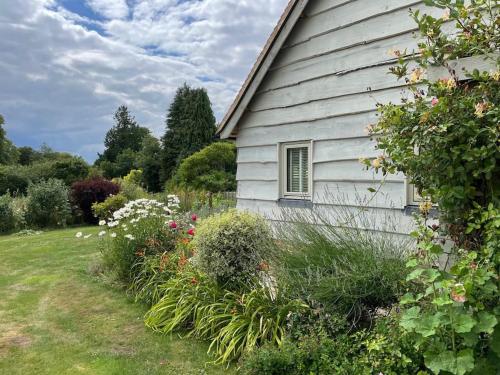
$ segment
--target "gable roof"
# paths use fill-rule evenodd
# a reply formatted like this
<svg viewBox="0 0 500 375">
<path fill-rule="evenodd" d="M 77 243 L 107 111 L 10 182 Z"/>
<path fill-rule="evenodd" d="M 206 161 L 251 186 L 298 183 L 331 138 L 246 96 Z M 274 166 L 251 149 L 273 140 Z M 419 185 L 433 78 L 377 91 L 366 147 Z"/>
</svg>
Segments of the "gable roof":
<svg viewBox="0 0 500 375">
<path fill-rule="evenodd" d="M 235 136 L 234 131 L 238 122 L 274 60 L 297 21 L 300 17 L 309 0 L 290 0 L 278 23 L 271 34 L 256 61 L 239 92 L 225 115 L 217 131 L 221 138 L 231 138 Z"/>
</svg>

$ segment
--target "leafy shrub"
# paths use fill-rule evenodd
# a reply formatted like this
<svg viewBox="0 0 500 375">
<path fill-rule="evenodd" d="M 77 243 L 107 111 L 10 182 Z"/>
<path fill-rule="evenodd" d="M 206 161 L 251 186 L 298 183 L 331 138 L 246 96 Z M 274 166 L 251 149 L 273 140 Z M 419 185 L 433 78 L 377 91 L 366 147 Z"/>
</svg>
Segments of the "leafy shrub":
<svg viewBox="0 0 500 375">
<path fill-rule="evenodd" d="M 119 186 L 106 179 L 98 177 L 80 181 L 73 183 L 71 190 L 71 197 L 74 203 L 82 212 L 84 221 L 90 224 L 95 224 L 97 221 L 92 212 L 92 204 L 104 202 L 109 196 L 118 194 L 119 190 Z"/>
<path fill-rule="evenodd" d="M 2 195 L 8 193 L 15 194 L 13 193 L 21 194 L 25 194 L 27 189 L 30 182 L 30 179 L 27 174 L 27 169 L 23 167 L 19 166 L 0 166 L 0 194 Z"/>
<path fill-rule="evenodd" d="M 193 154 L 182 161 L 173 178 L 174 182 L 183 187 L 212 192 L 231 191 L 236 190 L 236 146 L 231 142 L 216 142 Z"/>
<path fill-rule="evenodd" d="M 132 182 L 131 179 L 127 180 L 120 178 L 114 178 L 112 181 L 120 186 L 120 190 L 125 197 L 130 201 L 148 198 L 147 192 L 140 186 Z"/>
<path fill-rule="evenodd" d="M 64 226 L 69 215 L 70 215 L 71 209 L 69 202 L 69 192 L 67 187 L 62 180 L 50 179 L 36 184 L 31 184 L 28 188 L 27 195 L 26 214 L 26 218 L 28 225 L 38 227 Z"/>
<path fill-rule="evenodd" d="M 12 199 L 9 194 L 5 194 L 0 197 L 0 233 L 6 233 L 14 229 L 15 225 L 15 219 L 13 210 L 12 205 Z"/>
<path fill-rule="evenodd" d="M 198 252 L 197 259 L 199 265 L 204 272 L 222 285 L 227 285 L 231 287 L 243 284 L 255 278 L 264 259 L 272 247 L 273 241 L 268 227 L 264 219 L 253 214 L 232 210 L 204 219 L 198 228 L 194 244 Z"/>
<path fill-rule="evenodd" d="M 100 219 L 106 219 L 112 217 L 112 214 L 119 209 L 125 206 L 128 200 L 122 193 L 118 193 L 120 194 L 109 196 L 104 202 L 98 203 L 92 203 L 92 209 L 94 216 Z"/>
<path fill-rule="evenodd" d="M 287 338 L 281 347 L 266 345 L 248 354 L 242 361 L 242 373 L 246 375 L 273 375 L 284 374 L 297 375 L 308 374 L 371 375 L 375 374 L 400 375 L 427 374 L 423 370 L 423 357 L 415 352 L 410 341 L 398 329 L 394 324 L 382 320 L 374 330 L 340 334 L 332 338 L 321 333 L 317 333 L 301 336 L 295 341 Z"/>
<path fill-rule="evenodd" d="M 133 267 L 144 256 L 161 256 L 166 252 L 174 251 L 178 240 L 182 235 L 191 236 L 185 233 L 189 224 L 185 223 L 181 224 L 181 220 L 173 217 L 173 210 L 176 204 L 174 198 L 169 206 L 157 201 L 144 199 L 128 202 L 124 207 L 113 213 L 113 217 L 106 223 L 108 230 L 100 233 L 107 236 L 102 252 L 105 266 L 114 273 L 120 279 L 128 283 L 135 279 L 136 273 L 141 272 L 140 267 Z M 105 224 L 104 220 L 101 224 Z"/>
<path fill-rule="evenodd" d="M 51 178 L 59 179 L 64 181 L 66 185 L 71 186 L 71 184 L 77 181 L 87 178 L 90 168 L 88 164 L 81 158 L 77 157 L 72 157 L 64 160 L 57 160 L 49 166 L 50 170 L 49 172 Z"/>
<path fill-rule="evenodd" d="M 162 288 L 163 297 L 151 308 L 146 317 L 146 325 L 161 332 L 168 333 L 177 329 L 186 328 L 190 331 L 190 335 L 200 338 L 211 340 L 209 351 L 215 355 L 217 363 L 224 363 L 236 359 L 246 352 L 253 350 L 256 346 L 269 342 L 280 345 L 285 335 L 286 321 L 287 314 L 307 308 L 302 302 L 295 300 L 290 300 L 281 294 L 274 292 L 267 288 L 261 287 L 242 293 L 234 292 L 223 289 L 212 279 L 192 269 L 188 269 L 175 278 L 167 282 Z"/>
<path fill-rule="evenodd" d="M 133 184 L 140 186 L 142 182 L 143 171 L 141 170 L 136 169 L 132 169 L 127 175 L 123 177 L 123 181 L 126 183 Z"/>
<path fill-rule="evenodd" d="M 354 322 L 362 318 L 367 318 L 378 308 L 384 308 L 396 303 L 405 290 L 405 278 L 407 274 L 405 265 L 409 248 L 409 242 L 405 240 L 399 241 L 396 237 L 372 232 L 357 228 L 340 228 L 321 216 L 321 212 L 311 212 L 312 218 L 291 212 L 286 214 L 291 221 L 278 229 L 282 240 L 278 259 L 280 271 L 278 277 L 283 286 L 289 289 L 292 294 L 307 300 L 317 301 L 328 309 L 344 315 Z"/>
<path fill-rule="evenodd" d="M 15 196 L 12 200 L 11 205 L 13 212 L 15 225 L 16 229 L 20 229 L 25 228 L 27 224 L 26 219 L 27 206 L 28 198 L 25 196 Z"/>
<path fill-rule="evenodd" d="M 472 373 L 498 373 L 500 369 L 500 339 L 499 279 L 500 259 L 497 252 L 500 247 L 500 172 L 499 155 L 500 75 L 498 53 L 500 29 L 495 26 L 498 22 L 498 0 L 467 1 L 427 0 L 426 4 L 445 9 L 444 17 L 437 18 L 414 11 L 413 16 L 421 33 L 417 60 L 418 66 L 410 71 L 409 64 L 411 57 L 400 53 L 399 64 L 391 69 L 392 73 L 409 84 L 401 105 L 381 105 L 379 122 L 371 127 L 371 133 L 377 140 L 377 144 L 382 153 L 371 166 L 385 173 L 404 172 L 429 201 L 420 204 L 421 217 L 417 219 L 417 230 L 412 234 L 417 243 L 412 259 L 408 262 L 410 291 L 401 298 L 403 309 L 399 325 L 415 340 L 416 349 L 424 352 L 425 364 L 434 373 L 461 374 Z M 460 72 L 468 78 L 464 81 L 449 67 L 457 58 L 475 56 L 491 64 L 492 70 L 475 70 Z M 428 215 L 431 201 L 438 204 L 440 226 L 430 225 Z M 436 69 L 436 65 L 448 74 L 436 81 L 427 80 L 426 69 Z M 442 262 L 447 253 L 451 253 L 452 267 L 443 267 Z M 445 23 L 456 28 L 450 32 L 443 27 Z M 365 164 L 370 167 L 370 161 L 364 160 Z"/>
</svg>

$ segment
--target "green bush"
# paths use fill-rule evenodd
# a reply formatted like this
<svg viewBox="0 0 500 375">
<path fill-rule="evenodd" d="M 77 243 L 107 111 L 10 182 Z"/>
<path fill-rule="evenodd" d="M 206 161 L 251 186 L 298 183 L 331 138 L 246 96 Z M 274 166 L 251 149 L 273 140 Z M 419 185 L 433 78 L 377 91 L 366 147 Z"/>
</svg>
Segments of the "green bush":
<svg viewBox="0 0 500 375">
<path fill-rule="evenodd" d="M 215 363 L 224 363 L 237 359 L 243 354 L 267 342 L 280 345 L 285 335 L 286 323 L 286 317 L 291 313 L 303 310 L 308 307 L 298 300 L 290 300 L 280 293 L 267 288 L 259 287 L 248 292 L 239 293 L 226 290 L 212 279 L 194 270 L 189 269 L 167 282 L 162 288 L 163 297 L 151 308 L 146 317 L 146 324 L 155 330 L 167 333 L 180 329 L 188 329 L 191 335 L 199 338 L 212 340 L 208 351 L 216 356 Z"/>
<path fill-rule="evenodd" d="M 215 215 L 203 220 L 197 229 L 197 235 L 194 244 L 198 252 L 197 259 L 199 265 L 204 272 L 222 285 L 230 287 L 245 284 L 255 278 L 263 261 L 272 249 L 273 241 L 270 231 L 264 219 L 256 215 L 238 211 L 233 209 L 227 212 Z"/>
<path fill-rule="evenodd" d="M 148 198 L 148 193 L 139 185 L 134 183 L 132 178 L 126 181 L 125 178 L 115 178 L 111 181 L 119 186 L 122 194 L 130 201 L 146 198 Z"/>
<path fill-rule="evenodd" d="M 28 188 L 27 194 L 26 217 L 28 225 L 38 227 L 64 226 L 69 215 L 70 215 L 71 209 L 69 202 L 69 190 L 62 180 L 50 179 L 36 184 L 31 184 Z"/>
<path fill-rule="evenodd" d="M 94 216 L 100 219 L 106 219 L 111 218 L 113 213 L 123 207 L 124 207 L 128 200 L 123 193 L 118 193 L 120 194 L 109 196 L 104 202 L 92 204 L 92 209 Z"/>
<path fill-rule="evenodd" d="M 332 338 L 320 333 L 305 335 L 295 340 L 285 339 L 282 346 L 266 345 L 248 354 L 242 361 L 242 375 L 278 375 L 282 374 L 293 375 L 311 374 L 368 375 L 382 374 L 387 375 L 399 375 L 428 374 L 423 371 L 423 357 L 415 352 L 411 343 L 406 336 L 402 335 L 398 327 L 381 319 L 380 324 L 372 331 L 362 331 L 354 333 L 343 333 Z"/>
<path fill-rule="evenodd" d="M 11 205 L 13 212 L 15 225 L 17 230 L 20 230 L 26 227 L 26 218 L 27 204 L 28 200 L 26 196 L 17 196 L 12 199 Z"/>
<path fill-rule="evenodd" d="M 5 194 L 0 197 L 0 233 L 7 233 L 15 228 L 15 218 L 12 206 L 12 199 L 9 194 Z"/>
<path fill-rule="evenodd" d="M 288 213 L 288 223 L 279 228 L 281 250 L 278 255 L 279 271 L 278 278 L 281 284 L 297 297 L 318 302 L 327 308 L 344 315 L 354 322 L 363 319 L 368 319 L 376 309 L 388 307 L 397 302 L 399 297 L 404 293 L 406 285 L 405 280 L 407 273 L 405 264 L 409 251 L 410 242 L 406 240 L 399 240 L 394 236 L 367 231 L 359 228 L 341 228 L 322 218 L 320 213 L 311 212 L 316 218 L 305 217 L 298 213 Z"/>
<path fill-rule="evenodd" d="M 232 191 L 236 190 L 236 148 L 233 142 L 216 142 L 193 154 L 182 161 L 172 180 L 176 184 L 184 188 L 189 188 L 211 192 Z"/>
<path fill-rule="evenodd" d="M 0 194 L 2 195 L 7 193 L 16 194 L 25 194 L 27 189 L 30 182 L 30 178 L 28 176 L 26 167 L 18 166 L 0 166 Z"/>
</svg>

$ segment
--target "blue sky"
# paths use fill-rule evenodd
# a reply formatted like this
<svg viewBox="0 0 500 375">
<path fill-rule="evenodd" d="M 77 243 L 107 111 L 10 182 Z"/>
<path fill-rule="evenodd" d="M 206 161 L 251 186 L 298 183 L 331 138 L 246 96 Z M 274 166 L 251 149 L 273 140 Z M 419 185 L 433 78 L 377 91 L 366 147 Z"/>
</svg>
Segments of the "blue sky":
<svg viewBox="0 0 500 375">
<path fill-rule="evenodd" d="M 5 118 L 8 136 L 16 145 L 38 147 L 44 142 L 55 149 L 81 155 L 91 162 L 102 149 L 104 134 L 112 125 L 112 115 L 120 104 L 127 105 L 140 124 L 149 128 L 157 136 L 163 133 L 165 114 L 177 87 L 184 83 L 207 88 L 217 119 L 220 120 L 235 95 L 286 4 L 285 0 L 1 0 L 0 5 L 0 112 Z"/>
</svg>

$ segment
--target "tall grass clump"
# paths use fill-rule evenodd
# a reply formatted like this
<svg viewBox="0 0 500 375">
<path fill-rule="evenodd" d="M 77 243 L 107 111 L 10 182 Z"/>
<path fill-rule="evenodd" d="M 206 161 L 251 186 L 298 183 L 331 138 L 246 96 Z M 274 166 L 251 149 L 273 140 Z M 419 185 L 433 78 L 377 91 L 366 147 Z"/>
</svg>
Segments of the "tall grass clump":
<svg viewBox="0 0 500 375">
<path fill-rule="evenodd" d="M 391 306 L 404 293 L 406 272 L 405 265 L 409 250 L 410 240 L 398 235 L 380 232 L 384 229 L 370 217 L 368 212 L 362 210 L 355 213 L 344 206 L 329 212 L 315 209 L 305 211 L 297 210 L 284 210 L 287 222 L 277 227 L 278 235 L 281 239 L 281 250 L 278 260 L 279 279 L 291 294 L 320 304 L 329 309 L 345 315 L 350 320 L 355 322 L 367 318 L 379 309 Z M 356 225 L 348 226 L 355 219 Z M 389 223 L 387 217 L 384 222 Z"/>
</svg>

